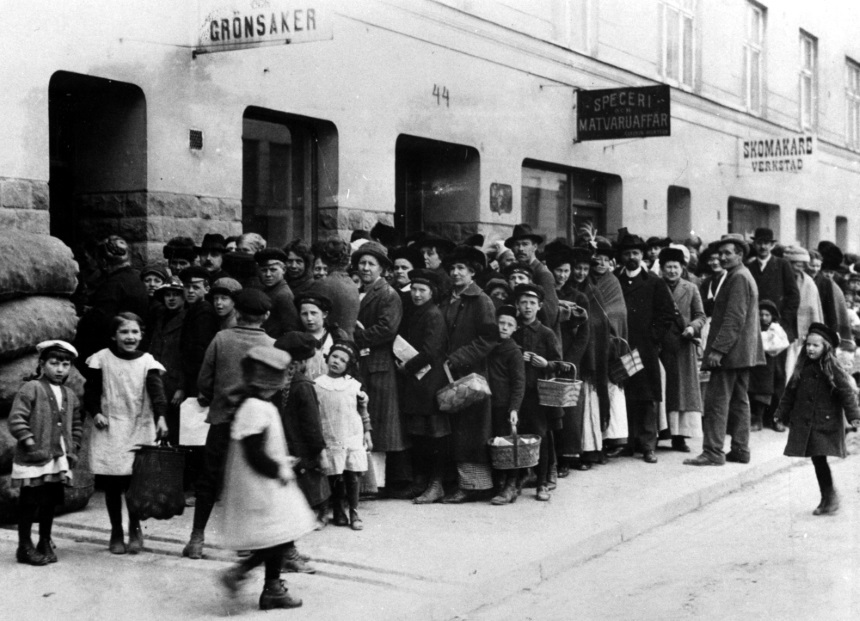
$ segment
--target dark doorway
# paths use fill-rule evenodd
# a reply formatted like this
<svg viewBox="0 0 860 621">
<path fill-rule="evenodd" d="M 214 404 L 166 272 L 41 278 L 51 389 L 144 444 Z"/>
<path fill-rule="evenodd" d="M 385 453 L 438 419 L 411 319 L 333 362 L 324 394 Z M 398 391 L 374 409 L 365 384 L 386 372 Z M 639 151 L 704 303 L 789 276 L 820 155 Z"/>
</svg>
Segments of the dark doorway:
<svg viewBox="0 0 860 621">
<path fill-rule="evenodd" d="M 49 83 L 50 188 L 50 233 L 75 249 L 90 239 L 114 233 L 122 234 L 130 242 L 144 242 L 146 238 L 147 141 L 146 136 L 146 104 L 143 91 L 135 85 L 90 76 L 60 71 L 53 74 Z"/>
</svg>

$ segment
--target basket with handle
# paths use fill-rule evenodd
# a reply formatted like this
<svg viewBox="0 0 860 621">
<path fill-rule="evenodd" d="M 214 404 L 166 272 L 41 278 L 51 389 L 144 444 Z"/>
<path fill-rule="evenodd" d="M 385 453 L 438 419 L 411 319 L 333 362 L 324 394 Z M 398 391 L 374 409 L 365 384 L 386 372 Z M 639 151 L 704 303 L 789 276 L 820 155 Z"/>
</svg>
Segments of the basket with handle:
<svg viewBox="0 0 860 621">
<path fill-rule="evenodd" d="M 573 407 L 577 405 L 581 391 L 582 385 L 582 381 L 577 379 L 577 371 L 575 366 L 571 363 L 564 363 L 570 365 L 573 369 L 572 378 L 556 377 L 545 379 L 538 379 L 537 386 L 539 401 L 540 405 L 551 407 Z"/>
<path fill-rule="evenodd" d="M 616 385 L 620 385 L 644 368 L 638 349 L 631 349 L 629 344 L 625 339 L 618 337 L 611 337 L 617 340 L 623 342 L 627 349 L 627 353 L 623 354 L 609 364 L 609 376 L 611 381 Z"/>
<path fill-rule="evenodd" d="M 486 379 L 478 373 L 472 373 L 455 381 L 451 373 L 447 362 L 444 362 L 443 368 L 449 381 L 448 385 L 437 391 L 436 397 L 440 410 L 444 412 L 458 412 L 486 399 L 491 393 Z"/>
<path fill-rule="evenodd" d="M 504 436 L 505 444 L 497 445 L 492 439 L 487 441 L 490 453 L 492 468 L 502 470 L 508 470 L 532 467 L 536 466 L 539 460 L 541 437 L 536 435 L 518 435 L 516 425 L 511 424 L 512 436 Z"/>
<path fill-rule="evenodd" d="M 185 466 L 185 450 L 167 445 L 165 440 L 155 445 L 139 445 L 134 449 L 135 455 L 129 489 L 126 495 L 126 500 L 129 512 L 134 514 L 142 520 L 153 518 L 161 520 L 180 515 L 184 512 L 185 500 L 183 481 Z"/>
</svg>

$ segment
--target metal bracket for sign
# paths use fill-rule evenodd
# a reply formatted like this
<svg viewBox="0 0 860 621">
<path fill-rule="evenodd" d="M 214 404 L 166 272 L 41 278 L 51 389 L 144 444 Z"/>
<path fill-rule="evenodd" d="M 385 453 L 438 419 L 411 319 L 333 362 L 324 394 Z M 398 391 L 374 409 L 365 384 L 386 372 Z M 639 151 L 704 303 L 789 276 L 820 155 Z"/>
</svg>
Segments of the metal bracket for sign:
<svg viewBox="0 0 860 621">
<path fill-rule="evenodd" d="M 252 46 L 244 44 L 226 45 L 218 49 L 213 49 L 197 48 L 192 51 L 192 59 L 196 59 L 198 55 L 210 54 L 219 52 L 234 51 L 245 49 L 250 49 L 253 47 L 269 47 L 283 45 L 288 45 L 292 43 L 292 39 L 287 38 L 282 41 L 270 41 Z"/>
</svg>

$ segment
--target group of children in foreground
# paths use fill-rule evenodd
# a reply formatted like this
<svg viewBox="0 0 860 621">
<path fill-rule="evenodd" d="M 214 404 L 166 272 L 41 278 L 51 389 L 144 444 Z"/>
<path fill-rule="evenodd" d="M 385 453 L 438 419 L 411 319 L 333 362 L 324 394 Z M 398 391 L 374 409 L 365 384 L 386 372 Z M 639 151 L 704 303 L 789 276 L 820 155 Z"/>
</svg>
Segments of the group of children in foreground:
<svg viewBox="0 0 860 621">
<path fill-rule="evenodd" d="M 294 541 L 315 528 L 317 520 L 295 478 L 296 458 L 290 456 L 282 418 L 272 399 L 296 373 L 289 349 L 301 360 L 302 342 L 251 345 L 239 356 L 241 381 L 226 423 L 223 529 L 226 547 L 252 552 L 222 575 L 222 583 L 234 595 L 251 568 L 265 564 L 265 586 L 259 601 L 262 609 L 296 607 L 302 602 L 288 593 L 280 575 L 286 559 L 295 553 Z M 9 419 L 9 430 L 17 441 L 12 474 L 13 485 L 20 489 L 17 561 L 35 566 L 58 561 L 51 538 L 54 508 L 63 502 L 63 485 L 70 483 L 82 440 L 81 407 L 73 391 L 64 385 L 78 352 L 68 343 L 55 340 L 39 344 L 39 365 L 36 375 L 18 391 Z M 121 499 L 128 487 L 132 465 L 130 449 L 166 433 L 164 392 L 160 378 L 163 368 L 151 355 L 137 351 L 142 331 L 140 318 L 124 313 L 113 319 L 111 347 L 95 353 L 87 362 L 100 386 L 88 389 L 87 408 L 94 418 L 89 464 L 104 488 L 111 527 L 110 551 L 136 553 L 143 547 L 139 521 L 130 514 L 128 544 L 123 539 Z M 814 514 L 833 514 L 839 506 L 826 456 L 845 456 L 844 418 L 860 428 L 860 413 L 852 379 L 837 363 L 835 352 L 840 338 L 824 324 L 813 324 L 777 412 L 790 429 L 785 455 L 811 457 L 823 497 Z M 359 478 L 367 468 L 367 451 L 372 449 L 365 397 L 358 382 L 347 373 L 359 355 L 351 341 L 337 341 L 328 355 L 328 374 L 315 379 L 324 441 L 320 462 L 336 493 L 335 522 L 362 528 L 357 510 Z M 512 387 L 509 403 L 493 403 L 498 425 L 525 421 L 538 434 L 554 424 L 550 419 L 521 420 L 534 396 L 533 382 L 526 381 L 524 386 Z M 516 331 L 514 308 L 501 307 L 497 317 L 503 343 Z M 528 364 L 537 370 L 557 358 L 554 352 L 535 353 Z M 504 502 L 515 499 L 517 474 L 513 474 L 504 488 Z M 31 533 L 34 522 L 39 524 L 39 541 L 34 546 Z M 540 300 L 539 291 L 523 291 L 523 298 Z M 348 517 L 340 503 L 348 500 Z"/>
</svg>

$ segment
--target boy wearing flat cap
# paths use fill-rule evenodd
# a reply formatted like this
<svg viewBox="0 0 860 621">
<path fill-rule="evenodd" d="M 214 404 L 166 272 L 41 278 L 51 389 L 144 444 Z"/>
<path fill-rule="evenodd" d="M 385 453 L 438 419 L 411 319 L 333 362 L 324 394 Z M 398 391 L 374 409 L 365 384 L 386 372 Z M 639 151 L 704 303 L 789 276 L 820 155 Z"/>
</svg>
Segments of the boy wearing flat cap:
<svg viewBox="0 0 860 621">
<path fill-rule="evenodd" d="M 207 420 L 210 426 L 205 445 L 205 466 L 196 486 L 197 497 L 192 535 L 182 554 L 195 560 L 202 557 L 205 527 L 221 488 L 227 451 L 230 439 L 230 426 L 241 397 L 244 384 L 242 377 L 241 360 L 248 351 L 255 347 L 273 347 L 275 340 L 266 334 L 262 327 L 269 315 L 272 305 L 267 295 L 257 289 L 244 289 L 235 296 L 237 316 L 237 326 L 218 332 L 207 349 L 198 379 L 198 398 L 203 406 L 209 405 L 209 414 Z"/>
<path fill-rule="evenodd" d="M 287 256 L 285 252 L 276 248 L 268 248 L 253 255 L 259 270 L 260 279 L 263 285 L 263 290 L 272 302 L 271 314 L 262 327 L 270 337 L 276 339 L 291 331 L 300 330 L 300 322 L 294 302 L 294 294 L 285 280 Z"/>
</svg>

